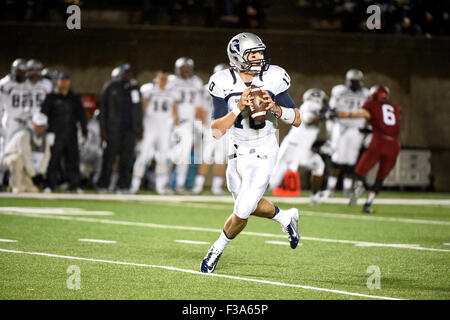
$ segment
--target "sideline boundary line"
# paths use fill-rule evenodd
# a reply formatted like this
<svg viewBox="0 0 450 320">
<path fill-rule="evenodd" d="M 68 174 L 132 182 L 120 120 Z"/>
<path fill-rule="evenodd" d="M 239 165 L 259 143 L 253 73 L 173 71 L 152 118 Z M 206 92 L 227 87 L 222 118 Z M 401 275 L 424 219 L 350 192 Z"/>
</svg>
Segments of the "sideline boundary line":
<svg viewBox="0 0 450 320">
<path fill-rule="evenodd" d="M 54 200 L 58 199 L 65 200 L 92 200 L 127 201 L 167 201 L 182 202 L 186 201 L 199 202 L 212 202 L 233 203 L 233 199 L 231 195 L 223 196 L 181 195 L 142 195 L 106 194 L 81 194 L 59 193 L 53 193 L 49 194 L 43 193 L 22 193 L 16 194 L 1 192 L 0 198 L 22 198 L 43 199 Z M 424 199 L 390 198 L 382 198 L 376 200 L 376 204 L 402 205 L 435 205 L 450 206 L 450 199 Z M 265 196 L 268 200 L 279 203 L 300 204 L 309 204 L 309 198 L 305 197 L 283 197 Z M 344 204 L 348 204 L 348 198 L 330 198 L 324 203 Z M 359 199 L 357 204 L 363 204 L 366 199 Z"/>
</svg>

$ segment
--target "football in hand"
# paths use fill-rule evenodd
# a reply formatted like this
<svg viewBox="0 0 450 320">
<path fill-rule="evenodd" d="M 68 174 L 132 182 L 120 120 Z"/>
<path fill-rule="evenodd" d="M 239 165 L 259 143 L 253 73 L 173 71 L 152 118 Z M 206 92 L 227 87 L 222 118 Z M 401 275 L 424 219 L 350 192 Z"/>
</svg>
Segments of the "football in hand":
<svg viewBox="0 0 450 320">
<path fill-rule="evenodd" d="M 264 122 L 266 117 L 267 111 L 266 109 L 268 105 L 268 103 L 264 101 L 263 95 L 263 91 L 258 87 L 252 84 L 251 88 L 250 95 L 254 97 L 252 106 L 249 107 L 249 112 L 251 117 L 255 120 L 260 122 Z"/>
</svg>

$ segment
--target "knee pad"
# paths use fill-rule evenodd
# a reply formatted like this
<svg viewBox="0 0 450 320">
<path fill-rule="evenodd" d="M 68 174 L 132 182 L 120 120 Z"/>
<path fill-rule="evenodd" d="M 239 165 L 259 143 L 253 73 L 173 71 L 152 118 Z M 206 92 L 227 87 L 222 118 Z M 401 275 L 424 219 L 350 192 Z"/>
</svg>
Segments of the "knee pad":
<svg viewBox="0 0 450 320">
<path fill-rule="evenodd" d="M 316 154 L 313 156 L 312 167 L 312 174 L 316 176 L 323 176 L 325 168 L 325 164 L 320 155 Z"/>
</svg>

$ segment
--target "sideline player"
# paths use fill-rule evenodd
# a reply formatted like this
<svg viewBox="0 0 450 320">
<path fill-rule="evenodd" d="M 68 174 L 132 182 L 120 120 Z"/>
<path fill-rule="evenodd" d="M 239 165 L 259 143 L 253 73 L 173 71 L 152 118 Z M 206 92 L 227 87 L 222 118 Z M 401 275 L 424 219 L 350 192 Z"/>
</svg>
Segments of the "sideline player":
<svg viewBox="0 0 450 320">
<path fill-rule="evenodd" d="M 344 196 L 349 196 L 351 191 L 352 181 L 351 176 L 357 161 L 363 139 L 363 135 L 360 131 L 365 125 L 365 119 L 336 119 L 332 128 L 331 145 L 334 150 L 331 159 L 331 173 L 327 181 L 327 190 L 324 191 L 325 198 L 333 194 L 338 180 L 339 174 L 343 173 L 343 190 Z M 347 72 L 345 77 L 346 81 L 345 85 L 338 85 L 334 87 L 331 92 L 330 103 L 330 108 L 339 111 L 353 112 L 360 108 L 363 103 L 369 96 L 369 90 L 363 86 L 363 73 L 359 70 L 350 68 Z"/>
<path fill-rule="evenodd" d="M 30 119 L 31 121 L 31 115 L 37 112 L 40 112 L 42 104 L 47 94 L 51 93 L 53 89 L 53 85 L 52 81 L 42 76 L 43 66 L 41 62 L 34 59 L 27 60 L 26 70 L 27 68 L 26 75 L 27 79 L 26 84 L 27 89 L 31 95 L 32 102 Z"/>
<path fill-rule="evenodd" d="M 297 171 L 299 166 L 311 170 L 312 176 L 312 191 L 310 199 L 310 204 L 315 205 L 319 203 L 321 199 L 321 191 L 322 182 L 325 166 L 324 162 L 319 154 L 310 150 L 316 139 L 320 129 L 319 125 L 322 120 L 329 118 L 330 112 L 326 111 L 327 105 L 327 96 L 323 90 L 317 88 L 313 88 L 306 91 L 303 95 L 303 103 L 299 108 L 302 120 L 300 127 L 292 127 L 289 132 L 283 140 L 281 144 L 277 162 L 269 186 L 270 191 L 277 188 L 283 180 L 286 171 Z"/>
<path fill-rule="evenodd" d="M 291 248 L 295 249 L 299 241 L 298 223 L 299 213 L 297 208 L 282 210 L 263 197 L 276 162 L 279 148 L 276 133 L 277 118 L 290 125 L 299 126 L 301 122 L 300 114 L 288 92 L 290 85 L 290 76 L 280 67 L 270 64 L 265 55 L 266 47 L 259 37 L 251 33 L 240 33 L 233 37 L 228 44 L 227 49 L 231 69 L 223 70 L 211 76 L 208 87 L 214 103 L 212 128 L 214 137 L 219 138 L 229 129 L 229 141 L 228 164 L 226 174 L 228 188 L 232 194 L 235 202 L 233 212 L 226 221 L 223 230 L 218 239 L 210 248 L 201 263 L 201 271 L 205 273 L 213 273 L 219 259 L 226 247 L 246 226 L 249 216 L 253 215 L 274 220 L 281 224 L 283 231 L 287 233 Z M 258 123 L 250 117 L 246 107 L 251 107 L 253 99 L 250 95 L 252 83 L 263 90 L 265 100 L 268 104 L 267 110 L 270 110 L 264 122 Z"/>
<path fill-rule="evenodd" d="M 140 151 L 133 168 L 133 175 L 130 193 L 134 194 L 138 192 L 145 169 L 146 164 L 154 158 L 156 162 L 156 192 L 159 194 L 165 194 L 169 193 L 168 189 L 169 177 L 170 173 L 169 166 L 170 136 L 174 126 L 179 125 L 177 106 L 177 98 L 174 91 L 167 87 L 169 73 L 166 71 L 160 71 L 157 75 L 155 84 L 151 83 L 146 84 L 141 87 L 141 92 L 143 99 L 142 103 L 145 112 L 144 121 L 144 137 L 141 143 Z"/>
<path fill-rule="evenodd" d="M 204 87 L 204 101 L 203 106 L 205 110 L 205 122 L 203 127 L 202 148 L 202 163 L 199 165 L 197 175 L 195 179 L 195 184 L 192 190 L 193 194 L 198 194 L 202 192 L 209 165 L 214 163 L 213 170 L 213 176 L 211 190 L 214 195 L 220 195 L 224 194 L 222 186 L 226 168 L 227 137 L 226 135 L 217 140 L 212 136 L 211 127 L 211 121 L 213 104 L 211 96 L 208 90 L 208 86 L 207 83 Z M 230 67 L 227 64 L 223 63 L 215 66 L 213 70 L 213 74 Z"/>
<path fill-rule="evenodd" d="M 187 191 L 185 188 L 186 178 L 191 160 L 191 152 L 194 140 L 195 118 L 202 114 L 201 99 L 203 84 L 202 80 L 198 76 L 194 75 L 194 61 L 186 57 L 179 57 L 175 63 L 175 73 L 176 77 L 170 82 L 170 86 L 176 90 L 179 99 L 178 104 L 179 125 L 174 132 L 174 136 L 178 138 L 178 143 L 174 146 L 172 154 L 172 160 L 176 165 L 176 170 L 177 174 L 175 192 L 186 195 Z"/>
<path fill-rule="evenodd" d="M 372 125 L 372 139 L 368 149 L 362 155 L 355 169 L 355 179 L 349 205 L 355 205 L 359 196 L 364 192 L 364 188 L 369 191 L 368 196 L 362 210 L 365 213 L 374 213 L 370 207 L 376 196 L 380 191 L 384 180 L 395 165 L 398 154 L 400 150 L 400 141 L 399 137 L 400 131 L 401 107 L 398 105 L 389 101 L 389 89 L 381 85 L 375 85 L 370 89 L 371 99 L 364 103 L 363 107 L 353 112 L 338 112 L 338 117 L 343 118 L 365 118 Z M 379 161 L 379 167 L 374 185 L 369 187 L 365 179 L 367 172 Z"/>
<path fill-rule="evenodd" d="M 19 58 L 14 60 L 11 65 L 9 74 L 0 79 L 0 163 L 0 186 L 2 185 L 5 169 L 2 164 L 6 146 L 16 132 L 27 127 L 26 121 L 31 113 L 31 100 L 25 84 L 26 78 L 26 60 Z"/>
</svg>

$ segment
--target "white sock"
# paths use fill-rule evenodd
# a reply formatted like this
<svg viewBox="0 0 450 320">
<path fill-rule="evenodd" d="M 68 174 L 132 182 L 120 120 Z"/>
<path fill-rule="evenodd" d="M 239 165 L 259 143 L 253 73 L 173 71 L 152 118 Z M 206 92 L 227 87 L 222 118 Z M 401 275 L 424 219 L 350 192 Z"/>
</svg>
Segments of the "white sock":
<svg viewBox="0 0 450 320">
<path fill-rule="evenodd" d="M 220 189 L 222 187 L 223 181 L 223 177 L 221 176 L 214 176 L 212 182 L 212 189 Z"/>
<path fill-rule="evenodd" d="M 344 178 L 343 181 L 343 189 L 345 190 L 349 190 L 351 189 L 353 180 L 350 178 Z"/>
<path fill-rule="evenodd" d="M 185 186 L 186 178 L 186 174 L 182 175 L 184 174 L 178 174 L 177 177 L 177 181 L 176 186 L 179 187 L 184 188 Z"/>
<path fill-rule="evenodd" d="M 290 223 L 292 215 L 287 212 L 289 211 L 285 210 L 282 210 L 275 206 L 276 210 L 278 211 L 272 219 L 276 221 L 282 225 L 284 227 L 286 227 Z"/>
<path fill-rule="evenodd" d="M 131 186 L 132 191 L 133 190 L 137 190 L 135 191 L 139 190 L 141 182 L 141 178 L 137 177 L 138 176 L 133 176 Z"/>
<path fill-rule="evenodd" d="M 166 187 L 168 183 L 168 176 L 165 174 L 159 174 L 157 175 L 156 176 L 155 182 L 156 186 L 156 189 L 158 193 L 163 192 Z"/>
<path fill-rule="evenodd" d="M 371 205 L 374 200 L 376 196 L 377 195 L 373 192 L 369 192 L 366 202 L 366 204 Z"/>
<path fill-rule="evenodd" d="M 327 185 L 327 189 L 331 191 L 334 191 L 337 183 L 337 177 L 331 176 L 328 177 Z"/>
<path fill-rule="evenodd" d="M 203 187 L 205 180 L 205 176 L 201 175 L 197 175 L 195 179 L 195 188 L 198 188 L 203 189 Z"/>
<path fill-rule="evenodd" d="M 111 178 L 110 184 L 108 189 L 113 190 L 115 187 L 117 183 L 119 178 L 119 174 L 117 172 L 113 172 Z"/>
<path fill-rule="evenodd" d="M 226 247 L 233 239 L 229 239 L 225 234 L 224 231 L 222 231 L 219 237 L 213 245 L 215 248 L 221 251 L 223 251 Z"/>
</svg>

